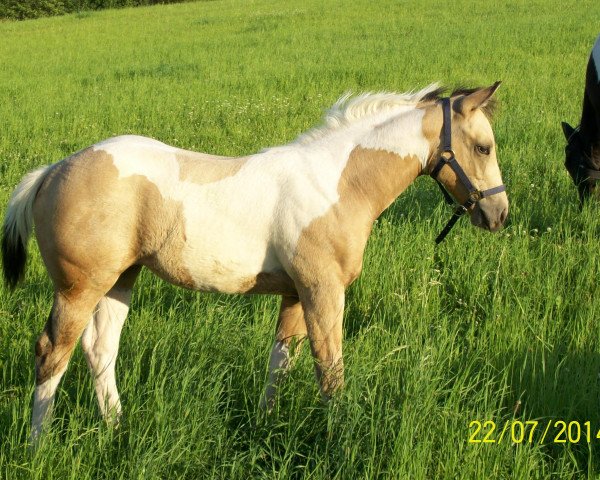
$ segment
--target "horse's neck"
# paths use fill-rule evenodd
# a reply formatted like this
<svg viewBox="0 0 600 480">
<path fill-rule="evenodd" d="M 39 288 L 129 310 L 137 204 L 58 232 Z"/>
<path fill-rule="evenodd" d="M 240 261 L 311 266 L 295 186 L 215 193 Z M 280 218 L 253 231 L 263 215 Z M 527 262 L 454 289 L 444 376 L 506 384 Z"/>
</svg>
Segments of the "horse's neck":
<svg viewBox="0 0 600 480">
<path fill-rule="evenodd" d="M 347 186 L 356 190 L 356 198 L 369 205 L 372 221 L 377 218 L 421 173 L 429 155 L 429 142 L 424 136 L 422 130 L 423 111 L 414 108 L 391 120 L 379 123 L 369 128 L 360 136 L 349 156 L 343 178 Z"/>
<path fill-rule="evenodd" d="M 585 139 L 586 144 L 584 147 L 585 153 L 590 155 L 590 159 L 593 167 L 600 168 L 600 86 L 595 87 L 596 91 L 592 92 L 588 85 L 584 94 L 584 98 L 580 126 L 580 132 L 583 139 Z"/>
<path fill-rule="evenodd" d="M 598 37 L 588 64 L 586 74 L 586 85 L 584 93 L 583 105 L 580 126 L 580 130 L 582 137 L 590 144 L 585 146 L 585 150 L 590 151 L 591 161 L 595 168 L 600 168 L 600 64 L 600 37 Z"/>
<path fill-rule="evenodd" d="M 386 150 L 357 146 L 352 150 L 342 176 L 339 187 L 340 194 L 354 204 L 354 214 L 363 213 L 369 221 L 374 221 L 417 177 L 421 173 L 422 167 L 421 161 L 415 153 L 403 156 Z"/>
</svg>

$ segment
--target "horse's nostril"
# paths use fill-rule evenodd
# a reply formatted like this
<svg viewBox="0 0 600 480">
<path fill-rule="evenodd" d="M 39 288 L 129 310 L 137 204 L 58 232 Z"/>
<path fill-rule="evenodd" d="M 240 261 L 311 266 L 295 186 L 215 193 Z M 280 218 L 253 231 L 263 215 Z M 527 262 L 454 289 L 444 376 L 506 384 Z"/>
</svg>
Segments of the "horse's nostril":
<svg viewBox="0 0 600 480">
<path fill-rule="evenodd" d="M 505 221 L 507 217 L 508 213 L 508 209 L 506 208 L 504 208 L 500 215 L 500 222 L 502 225 Z"/>
</svg>

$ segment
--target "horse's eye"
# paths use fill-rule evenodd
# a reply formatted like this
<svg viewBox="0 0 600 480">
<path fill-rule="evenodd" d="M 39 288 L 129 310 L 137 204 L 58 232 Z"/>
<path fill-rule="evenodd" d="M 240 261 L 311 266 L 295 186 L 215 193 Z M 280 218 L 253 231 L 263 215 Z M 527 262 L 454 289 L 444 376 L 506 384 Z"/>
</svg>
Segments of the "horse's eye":
<svg viewBox="0 0 600 480">
<path fill-rule="evenodd" d="M 476 145 L 476 150 L 479 154 L 484 155 L 489 155 L 490 153 L 490 147 L 480 146 L 482 145 Z"/>
</svg>

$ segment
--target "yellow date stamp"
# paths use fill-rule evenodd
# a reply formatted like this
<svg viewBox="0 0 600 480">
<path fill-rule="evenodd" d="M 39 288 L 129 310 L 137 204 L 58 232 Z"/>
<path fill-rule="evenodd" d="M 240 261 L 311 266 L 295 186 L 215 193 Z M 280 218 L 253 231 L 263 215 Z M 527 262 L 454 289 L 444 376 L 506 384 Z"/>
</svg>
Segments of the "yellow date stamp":
<svg viewBox="0 0 600 480">
<path fill-rule="evenodd" d="M 540 421 L 534 420 L 523 420 L 510 419 L 499 423 L 491 420 L 484 421 L 474 420 L 469 423 L 469 444 L 499 444 L 503 442 L 511 442 L 515 444 L 533 444 L 542 445 L 551 443 L 556 444 L 565 444 L 590 443 L 600 439 L 600 428 L 593 427 L 590 421 L 581 422 L 577 421 L 551 420 Z"/>
</svg>

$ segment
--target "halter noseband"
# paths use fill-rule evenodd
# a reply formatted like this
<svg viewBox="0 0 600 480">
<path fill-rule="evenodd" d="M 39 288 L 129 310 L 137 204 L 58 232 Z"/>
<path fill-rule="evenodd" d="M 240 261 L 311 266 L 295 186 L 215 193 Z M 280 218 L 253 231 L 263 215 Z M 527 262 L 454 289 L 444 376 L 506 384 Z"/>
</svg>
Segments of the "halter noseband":
<svg viewBox="0 0 600 480">
<path fill-rule="evenodd" d="M 450 219 L 435 241 L 436 244 L 441 243 L 461 216 L 468 211 L 471 207 L 482 199 L 506 191 L 505 185 L 501 185 L 482 191 L 481 191 L 474 186 L 458 162 L 452 149 L 451 142 L 451 119 L 450 98 L 441 98 L 443 114 L 443 131 L 442 144 L 443 148 L 439 160 L 429 175 L 434 178 L 438 184 L 442 192 L 447 203 L 456 207 Z M 452 197 L 437 178 L 441 170 L 445 165 L 449 165 L 455 173 L 462 184 L 468 192 L 468 196 L 464 203 L 458 204 L 454 201 Z"/>
</svg>

